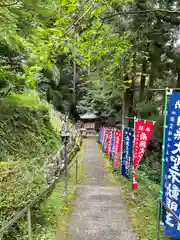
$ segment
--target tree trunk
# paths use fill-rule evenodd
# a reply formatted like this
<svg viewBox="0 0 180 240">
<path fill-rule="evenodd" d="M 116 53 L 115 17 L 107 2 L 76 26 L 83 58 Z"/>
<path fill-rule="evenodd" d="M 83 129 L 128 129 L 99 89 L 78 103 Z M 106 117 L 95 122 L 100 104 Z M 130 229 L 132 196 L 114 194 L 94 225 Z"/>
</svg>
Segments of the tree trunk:
<svg viewBox="0 0 180 240">
<path fill-rule="evenodd" d="M 146 72 L 146 62 L 144 59 L 142 66 L 142 71 L 140 83 L 140 88 L 139 97 L 139 101 L 140 103 L 144 101 L 144 93 L 146 81 L 146 74 L 145 76 Z"/>
<path fill-rule="evenodd" d="M 127 89 L 124 93 L 124 101 L 123 99 L 124 103 L 123 102 L 124 109 L 123 113 L 124 111 L 124 123 L 125 127 L 128 127 L 129 123 L 129 119 L 127 118 L 129 113 L 129 94 Z"/>
<path fill-rule="evenodd" d="M 130 93 L 128 93 L 129 97 L 129 116 L 132 117 L 134 116 L 134 111 L 135 113 L 134 109 L 133 105 L 134 107 L 134 99 L 135 85 L 135 79 L 133 76 L 132 81 L 131 87 L 128 92 Z"/>
<path fill-rule="evenodd" d="M 150 73 L 149 80 L 148 89 L 152 89 L 153 88 L 156 76 L 157 68 L 156 70 L 155 60 L 154 62 L 152 58 L 151 65 L 151 75 Z M 151 101 L 153 96 L 153 91 L 149 90 L 147 94 L 147 101 Z"/>
<path fill-rule="evenodd" d="M 177 69 L 177 77 L 176 88 L 180 88 L 180 69 Z"/>
<path fill-rule="evenodd" d="M 127 88 L 123 95 L 124 95 L 123 104 L 124 121 L 125 128 L 126 127 L 128 127 L 130 122 L 128 117 L 133 117 L 134 115 L 134 100 L 135 84 L 135 75 L 133 75 L 132 80 L 131 86 L 128 82 L 126 85 L 126 86 L 130 88 Z M 129 78 L 127 74 L 126 74 L 124 78 L 125 81 L 128 81 Z"/>
<path fill-rule="evenodd" d="M 127 127 L 128 127 L 129 123 L 129 119 L 125 117 L 128 117 L 129 113 L 129 93 L 128 89 L 126 89 L 123 94 L 123 101 L 122 112 L 124 119 L 124 126 Z M 128 81 L 128 76 L 129 75 L 125 74 L 124 79 L 124 81 Z"/>
<path fill-rule="evenodd" d="M 129 115 L 130 117 L 134 117 L 135 111 L 134 106 L 134 102 L 135 86 L 136 71 L 136 67 L 135 63 L 136 59 L 136 54 L 134 54 L 133 59 L 132 75 L 132 81 L 131 85 L 129 89 Z"/>
</svg>

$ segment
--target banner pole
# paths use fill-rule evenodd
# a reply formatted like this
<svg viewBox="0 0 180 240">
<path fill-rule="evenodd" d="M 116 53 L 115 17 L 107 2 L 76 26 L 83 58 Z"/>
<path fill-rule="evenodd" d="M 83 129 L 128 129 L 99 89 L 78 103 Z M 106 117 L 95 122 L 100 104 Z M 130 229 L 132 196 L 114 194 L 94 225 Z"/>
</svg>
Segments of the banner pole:
<svg viewBox="0 0 180 240">
<path fill-rule="evenodd" d="M 160 196 L 160 200 L 162 200 L 163 192 L 163 184 L 164 168 L 164 159 L 165 153 L 164 155 L 165 145 L 165 138 L 166 130 L 167 114 L 167 110 L 168 94 L 168 89 L 167 87 L 165 93 L 164 108 L 164 117 L 163 132 L 163 141 L 162 150 L 161 165 L 161 185 Z"/>
<path fill-rule="evenodd" d="M 160 227 L 161 228 L 160 224 L 161 216 L 161 208 L 162 208 L 160 199 L 158 197 L 157 202 L 157 208 L 156 212 L 157 216 L 156 223 L 156 240 L 160 240 L 160 229 L 161 231 Z"/>
<path fill-rule="evenodd" d="M 162 150 L 161 167 L 161 182 L 160 195 L 160 199 L 158 205 L 159 203 L 159 218 L 157 220 L 157 225 L 159 229 L 158 230 L 157 235 L 157 239 L 159 240 L 160 238 L 160 225 L 162 213 L 162 208 L 161 203 L 163 196 L 163 186 L 164 170 L 164 165 L 165 147 L 166 131 L 167 118 L 168 102 L 168 97 L 172 92 L 172 88 L 170 92 L 168 88 L 167 87 L 165 92 L 164 109 L 164 116 L 163 133 L 163 139 Z"/>
<path fill-rule="evenodd" d="M 122 158 L 123 144 L 124 129 L 125 125 L 124 127 L 125 123 L 124 118 L 125 118 L 124 113 L 124 91 L 122 91 L 122 105 L 121 118 L 122 130 L 122 134 L 121 147 L 120 162 L 120 170 L 119 168 L 120 172 L 120 176 L 121 175 L 122 167 Z"/>
<path fill-rule="evenodd" d="M 124 123 L 122 126 L 122 134 L 121 147 L 120 145 L 121 149 L 120 160 L 120 170 L 119 168 L 120 172 L 120 176 L 121 174 L 122 166 L 122 162 L 123 148 L 123 144 L 124 140 L 123 142 L 124 134 Z"/>
<path fill-rule="evenodd" d="M 136 128 L 136 123 L 137 119 L 135 115 L 134 118 L 134 132 L 133 147 L 133 154 L 132 169 L 132 192 L 133 190 L 132 195 L 133 199 L 134 197 L 133 183 L 134 171 L 134 161 L 135 155 L 134 157 L 135 147 L 135 139 L 136 141 L 135 137 L 136 135 L 135 136 Z"/>
</svg>

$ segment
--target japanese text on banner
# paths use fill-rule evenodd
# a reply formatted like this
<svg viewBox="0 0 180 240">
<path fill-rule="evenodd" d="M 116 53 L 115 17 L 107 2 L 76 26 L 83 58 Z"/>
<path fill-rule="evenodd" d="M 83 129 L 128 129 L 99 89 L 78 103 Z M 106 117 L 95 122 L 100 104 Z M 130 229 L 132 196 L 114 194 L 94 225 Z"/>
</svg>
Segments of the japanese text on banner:
<svg viewBox="0 0 180 240">
<path fill-rule="evenodd" d="M 132 166 L 132 162 L 133 144 L 133 138 L 134 133 L 133 129 L 129 128 L 125 128 L 124 130 L 123 139 L 122 154 L 121 171 L 121 175 L 129 179 Z"/>
<path fill-rule="evenodd" d="M 120 166 L 120 156 L 121 146 L 122 138 L 122 134 L 120 130 L 116 129 L 115 131 L 114 144 L 114 156 L 113 163 L 113 167 L 116 168 Z"/>
<path fill-rule="evenodd" d="M 153 127 L 154 129 L 154 124 L 153 122 L 149 122 L 141 120 L 138 120 L 135 125 L 135 136 L 134 153 L 134 159 L 133 166 L 135 170 L 137 168 L 142 157 L 150 140 L 152 133 Z"/>
<path fill-rule="evenodd" d="M 108 138 L 106 151 L 106 155 L 109 156 L 110 156 L 111 146 L 112 130 L 110 129 L 109 128 L 108 134 Z"/>
<path fill-rule="evenodd" d="M 103 152 L 106 153 L 107 144 L 108 138 L 108 129 L 106 128 L 104 132 L 104 139 L 102 147 L 103 147 Z"/>
<path fill-rule="evenodd" d="M 115 130 L 113 128 L 112 133 L 111 143 L 110 150 L 110 159 L 113 160 L 114 154 L 114 134 Z"/>
<path fill-rule="evenodd" d="M 167 126 L 165 135 L 164 162 L 163 190 L 163 201 L 176 215 L 180 217 L 180 93 L 175 92 L 171 95 L 168 109 L 167 122 Z M 163 209 L 163 219 L 165 227 L 165 234 L 170 237 L 180 239 L 180 225 L 175 219 L 172 214 L 168 213 Z"/>
</svg>

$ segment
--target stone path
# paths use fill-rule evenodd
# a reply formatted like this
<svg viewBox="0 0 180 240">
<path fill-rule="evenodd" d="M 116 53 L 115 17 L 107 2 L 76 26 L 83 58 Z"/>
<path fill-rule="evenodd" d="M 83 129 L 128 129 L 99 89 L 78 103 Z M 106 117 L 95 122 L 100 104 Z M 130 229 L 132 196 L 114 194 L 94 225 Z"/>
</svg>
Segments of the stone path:
<svg viewBox="0 0 180 240">
<path fill-rule="evenodd" d="M 108 180 L 108 174 L 105 167 L 105 161 L 103 160 L 100 152 L 98 152 L 95 139 L 91 138 L 84 140 L 85 147 L 84 154 L 84 158 L 85 172 L 86 176 L 84 185 L 77 186 L 75 199 L 69 219 L 67 239 L 72 240 L 139 240 L 135 233 L 133 233 L 130 221 L 127 216 L 126 212 L 120 192 L 118 188 L 113 186 Z"/>
</svg>

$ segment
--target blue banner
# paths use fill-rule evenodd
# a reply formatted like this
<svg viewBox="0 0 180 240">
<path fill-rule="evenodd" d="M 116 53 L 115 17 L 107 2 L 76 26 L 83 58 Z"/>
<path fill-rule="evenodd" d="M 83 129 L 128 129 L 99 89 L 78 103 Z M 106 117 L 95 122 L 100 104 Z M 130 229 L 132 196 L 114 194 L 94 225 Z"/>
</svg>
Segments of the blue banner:
<svg viewBox="0 0 180 240">
<path fill-rule="evenodd" d="M 107 144 L 108 140 L 108 130 L 105 130 L 104 137 L 103 148 L 103 152 L 106 153 Z"/>
<path fill-rule="evenodd" d="M 98 138 L 98 143 L 100 144 L 101 143 L 102 131 L 102 126 L 99 131 Z"/>
<path fill-rule="evenodd" d="M 130 175 L 131 168 L 132 166 L 133 148 L 134 130 L 130 128 L 125 128 L 124 130 L 123 137 L 122 154 L 121 172 L 121 175 L 129 179 Z"/>
<path fill-rule="evenodd" d="M 168 108 L 167 122 L 167 126 L 165 134 L 164 165 L 163 188 L 163 194 L 162 199 L 165 204 L 178 216 L 180 216 L 180 92 L 174 92 L 170 97 Z M 169 237 L 174 238 L 180 239 L 180 226 L 173 216 L 173 215 L 163 210 L 163 218 L 165 234 Z"/>
<path fill-rule="evenodd" d="M 110 152 L 110 159 L 113 160 L 114 152 L 114 135 L 115 131 L 113 128 L 112 133 L 111 143 Z"/>
</svg>

